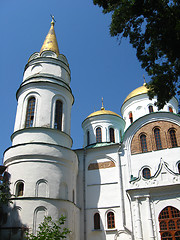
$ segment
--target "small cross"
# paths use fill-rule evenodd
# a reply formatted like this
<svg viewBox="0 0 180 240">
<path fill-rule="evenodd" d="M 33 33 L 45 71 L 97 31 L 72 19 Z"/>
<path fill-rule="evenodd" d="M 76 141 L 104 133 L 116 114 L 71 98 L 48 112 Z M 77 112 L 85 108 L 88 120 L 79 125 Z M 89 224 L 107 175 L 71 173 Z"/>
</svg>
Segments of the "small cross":
<svg viewBox="0 0 180 240">
<path fill-rule="evenodd" d="M 146 83 L 145 76 L 143 74 L 144 83 Z"/>
<path fill-rule="evenodd" d="M 54 15 L 51 15 L 52 21 L 52 23 L 56 22 L 55 19 Z"/>
<path fill-rule="evenodd" d="M 104 110 L 103 101 L 103 96 L 102 98 L 102 105 L 101 110 Z"/>
</svg>

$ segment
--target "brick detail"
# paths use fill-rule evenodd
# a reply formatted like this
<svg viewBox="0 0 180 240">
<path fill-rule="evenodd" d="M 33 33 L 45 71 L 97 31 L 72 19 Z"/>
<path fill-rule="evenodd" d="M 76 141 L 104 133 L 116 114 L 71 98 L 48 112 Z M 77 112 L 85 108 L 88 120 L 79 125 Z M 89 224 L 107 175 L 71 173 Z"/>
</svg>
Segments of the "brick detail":
<svg viewBox="0 0 180 240">
<path fill-rule="evenodd" d="M 157 150 L 156 148 L 156 144 L 154 134 L 154 128 L 157 127 L 160 129 L 160 133 L 161 139 L 162 149 L 171 148 L 172 148 L 170 136 L 169 131 L 170 129 L 174 129 L 176 133 L 177 145 L 180 146 L 180 126 L 179 126 L 176 124 L 166 121 L 156 121 L 147 124 L 137 131 L 133 137 L 131 144 L 131 154 L 143 153 L 142 152 L 140 138 L 141 133 L 146 135 L 147 149 L 148 152 Z"/>
<path fill-rule="evenodd" d="M 88 170 L 91 170 L 102 169 L 115 167 L 115 163 L 111 161 L 105 161 L 107 162 L 96 163 L 92 163 L 88 166 Z"/>
</svg>

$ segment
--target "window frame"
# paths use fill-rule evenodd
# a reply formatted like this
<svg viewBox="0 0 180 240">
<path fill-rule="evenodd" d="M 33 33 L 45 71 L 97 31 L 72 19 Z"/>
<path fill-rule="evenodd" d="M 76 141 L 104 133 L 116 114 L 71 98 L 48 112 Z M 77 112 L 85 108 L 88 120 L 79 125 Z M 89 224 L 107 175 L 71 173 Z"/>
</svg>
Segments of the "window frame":
<svg viewBox="0 0 180 240">
<path fill-rule="evenodd" d="M 133 114 L 131 110 L 128 115 L 129 117 L 130 122 L 132 125 L 133 121 Z"/>
<path fill-rule="evenodd" d="M 26 114 L 25 121 L 25 128 L 34 127 L 35 112 L 36 102 L 36 98 L 33 94 L 32 96 L 30 96 L 27 100 Z M 32 104 L 31 102 L 32 99 Z"/>
<path fill-rule="evenodd" d="M 173 113 L 173 110 L 172 106 L 168 106 L 168 111 L 172 113 Z"/>
<path fill-rule="evenodd" d="M 180 236 L 180 227 L 179 229 L 180 223 L 179 225 L 180 219 L 180 212 L 177 208 L 170 206 L 168 206 L 163 209 L 162 210 L 159 214 L 158 220 L 159 220 L 159 231 L 161 236 L 161 240 L 166 239 L 168 239 L 163 237 L 169 236 L 169 238 L 171 234 L 173 240 L 174 238 L 175 240 L 175 236 L 176 238 L 178 233 Z M 166 226 L 166 228 L 163 227 Z"/>
<path fill-rule="evenodd" d="M 143 178 L 148 180 L 149 179 L 151 178 L 151 172 L 150 168 L 146 167 L 144 169 L 143 167 L 142 174 Z"/>
<path fill-rule="evenodd" d="M 54 115 L 54 129 L 61 131 L 62 131 L 63 121 L 63 102 L 62 100 L 58 98 L 58 99 L 55 100 L 55 104 Z M 57 104 L 58 103 L 62 104 L 60 106 L 60 108 L 56 108 L 58 107 Z"/>
<path fill-rule="evenodd" d="M 109 138 L 111 143 L 115 143 L 115 131 L 113 127 L 110 127 L 109 130 Z"/>
<path fill-rule="evenodd" d="M 86 138 L 87 142 L 87 146 L 90 145 L 90 131 L 88 130 L 86 135 L 87 139 Z"/>
<path fill-rule="evenodd" d="M 162 146 L 161 137 L 160 128 L 158 127 L 156 127 L 153 129 L 155 142 L 156 146 L 156 150 L 160 150 L 163 149 Z"/>
<path fill-rule="evenodd" d="M 102 128 L 101 127 L 97 127 L 96 130 L 96 143 L 102 143 Z M 98 131 L 99 131 L 99 132 L 98 133 Z"/>
<path fill-rule="evenodd" d="M 15 196 L 18 197 L 23 197 L 24 195 L 24 188 L 25 190 L 24 182 L 22 181 L 18 181 L 15 186 Z M 19 187 L 22 186 L 21 188 Z"/>
<path fill-rule="evenodd" d="M 100 230 L 101 228 L 100 220 L 100 216 L 99 212 L 95 212 L 97 213 L 94 213 L 93 217 L 94 223 L 94 230 Z"/>
<path fill-rule="evenodd" d="M 111 210 L 112 211 L 108 211 L 107 214 L 106 219 L 107 217 L 106 221 L 107 219 L 107 227 L 108 231 L 110 229 L 115 229 L 115 213 Z"/>
<path fill-rule="evenodd" d="M 170 139 L 171 145 L 172 148 L 177 147 L 178 147 L 177 141 L 176 132 L 174 128 L 172 128 L 168 130 Z M 173 134 L 170 133 L 173 131 Z"/>
<path fill-rule="evenodd" d="M 141 133 L 139 137 L 140 141 L 141 149 L 142 153 L 148 152 L 147 143 L 147 138 L 145 133 Z M 142 137 L 145 137 L 143 140 Z"/>
<path fill-rule="evenodd" d="M 149 113 L 153 113 L 154 111 L 153 105 L 149 105 L 148 107 Z"/>
</svg>

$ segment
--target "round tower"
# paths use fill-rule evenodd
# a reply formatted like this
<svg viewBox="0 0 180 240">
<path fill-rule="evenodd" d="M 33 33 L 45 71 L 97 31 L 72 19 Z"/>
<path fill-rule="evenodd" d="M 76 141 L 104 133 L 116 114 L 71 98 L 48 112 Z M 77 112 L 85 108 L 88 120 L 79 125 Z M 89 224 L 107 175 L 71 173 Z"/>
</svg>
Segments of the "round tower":
<svg viewBox="0 0 180 240">
<path fill-rule="evenodd" d="M 103 103 L 101 109 L 101 110 L 92 113 L 83 121 L 82 126 L 84 133 L 84 145 L 85 147 L 93 144 L 98 144 L 98 143 L 102 144 L 109 143 L 120 143 L 121 141 L 124 130 L 125 123 L 123 119 L 117 114 L 114 112 L 105 109 L 103 105 Z"/>
<path fill-rule="evenodd" d="M 71 116 L 71 109 L 74 99 L 70 86 L 71 75 L 68 62 L 65 56 L 59 53 L 58 46 L 54 29 L 54 21 L 52 20 L 50 29 L 39 53 L 34 53 L 29 59 L 25 67 L 23 81 L 17 92 L 17 99 L 18 103 L 14 131 L 11 137 L 13 145 L 4 152 L 4 162 L 10 177 L 10 186 L 13 196 L 14 194 L 11 215 L 11 227 L 19 226 L 24 226 L 30 228 L 36 234 L 38 226 L 43 219 L 45 215 L 50 215 L 54 219 L 59 218 L 63 213 L 67 218 L 66 223 L 67 227 L 71 230 L 70 239 L 79 239 L 79 231 L 78 222 L 79 210 L 76 205 L 76 181 L 78 170 L 78 161 L 75 152 L 71 150 L 72 144 L 72 140 L 70 136 Z"/>
</svg>

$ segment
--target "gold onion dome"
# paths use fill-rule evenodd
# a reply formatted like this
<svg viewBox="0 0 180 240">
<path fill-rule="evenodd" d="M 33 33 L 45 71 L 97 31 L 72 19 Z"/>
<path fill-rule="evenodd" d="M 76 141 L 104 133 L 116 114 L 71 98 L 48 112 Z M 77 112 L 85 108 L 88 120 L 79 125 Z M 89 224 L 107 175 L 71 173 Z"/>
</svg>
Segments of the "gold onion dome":
<svg viewBox="0 0 180 240">
<path fill-rule="evenodd" d="M 130 99 L 136 96 L 143 94 L 147 94 L 148 90 L 146 86 L 146 83 L 144 83 L 143 86 L 139 87 L 134 90 L 128 95 L 124 101 L 124 103 Z"/>
<path fill-rule="evenodd" d="M 104 106 L 103 105 L 103 97 L 102 99 L 102 105 L 101 110 L 91 113 L 86 119 L 94 116 L 102 115 L 106 114 L 107 115 L 113 115 L 117 116 L 121 118 L 119 115 L 109 110 L 105 110 Z"/>
<path fill-rule="evenodd" d="M 91 113 L 86 119 L 94 116 L 102 115 L 106 114 L 107 115 L 113 115 L 117 116 L 121 118 L 120 115 L 116 114 L 116 113 L 109 110 L 106 110 L 101 108 L 101 110 Z"/>
<path fill-rule="evenodd" d="M 54 28 L 54 21 L 52 18 L 51 25 L 51 26 L 49 31 L 41 48 L 40 53 L 40 54 L 45 51 L 48 50 L 55 52 L 57 55 L 58 57 L 59 55 L 59 50 L 57 41 Z"/>
</svg>

